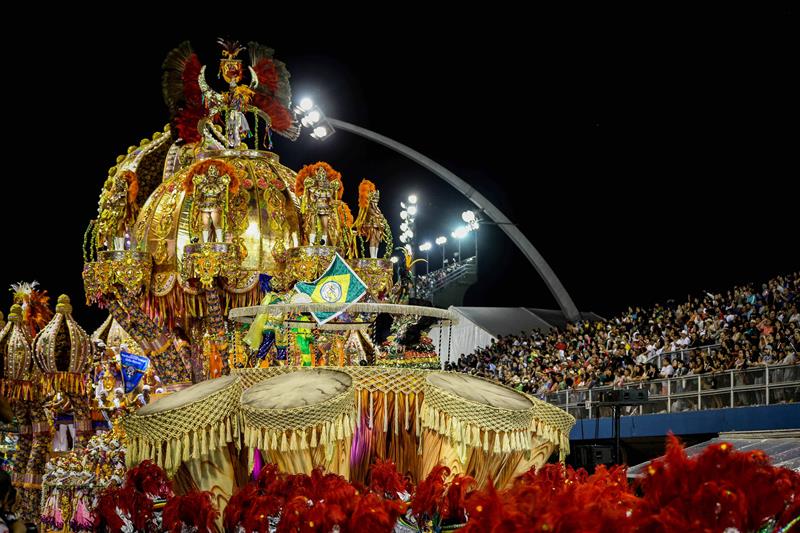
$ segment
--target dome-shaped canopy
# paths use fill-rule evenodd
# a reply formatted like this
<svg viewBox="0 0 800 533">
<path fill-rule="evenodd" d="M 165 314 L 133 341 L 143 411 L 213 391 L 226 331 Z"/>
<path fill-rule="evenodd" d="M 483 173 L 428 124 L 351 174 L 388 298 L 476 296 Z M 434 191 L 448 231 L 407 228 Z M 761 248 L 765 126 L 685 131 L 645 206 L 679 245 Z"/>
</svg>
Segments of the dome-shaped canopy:
<svg viewBox="0 0 800 533">
<path fill-rule="evenodd" d="M 237 191 L 228 195 L 225 228 L 226 240 L 238 246 L 242 255 L 241 268 L 244 273 L 270 273 L 282 268 L 286 249 L 297 246 L 300 241 L 300 223 L 298 202 L 292 190 L 296 173 L 279 163 L 278 156 L 269 152 L 250 150 L 219 150 L 199 153 L 193 164 L 182 168 L 169 176 L 149 197 L 140 211 L 135 229 L 137 242 L 144 243 L 153 257 L 154 267 L 153 289 L 155 293 L 167 292 L 174 284 L 181 269 L 185 245 L 202 235 L 200 211 L 192 208 L 193 200 L 192 194 L 186 191 L 185 181 L 194 166 L 208 159 L 222 160 L 241 171 Z"/>
<path fill-rule="evenodd" d="M 4 350 L 4 368 L 6 380 L 30 380 L 32 367 L 32 350 L 30 340 L 23 322 L 23 311 L 21 305 L 16 304 L 11 307 L 8 317 L 8 324 L 4 330 L 2 341 Z"/>
<path fill-rule="evenodd" d="M 38 335 L 34 343 L 34 355 L 37 366 L 45 373 L 67 372 L 74 373 L 82 373 L 87 371 L 90 363 L 91 344 L 89 336 L 77 323 L 71 315 L 72 309 L 69 297 L 65 295 L 60 295 L 56 307 L 56 312 L 53 318 Z"/>
</svg>

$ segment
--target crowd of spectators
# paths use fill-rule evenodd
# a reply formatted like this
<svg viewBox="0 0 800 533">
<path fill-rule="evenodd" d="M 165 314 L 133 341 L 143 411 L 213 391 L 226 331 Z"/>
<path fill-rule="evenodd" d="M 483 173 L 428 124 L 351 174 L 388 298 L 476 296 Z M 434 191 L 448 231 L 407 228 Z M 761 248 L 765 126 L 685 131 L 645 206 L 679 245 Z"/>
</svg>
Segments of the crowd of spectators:
<svg viewBox="0 0 800 533">
<path fill-rule="evenodd" d="M 541 395 L 566 389 L 583 389 L 601 386 L 621 386 L 631 382 L 702 374 L 732 369 L 745 369 L 760 365 L 797 364 L 800 344 L 800 271 L 772 279 L 760 285 L 750 284 L 736 287 L 724 293 L 695 296 L 680 304 L 658 305 L 645 309 L 636 306 L 609 320 L 592 322 L 584 321 L 545 333 L 535 331 L 500 337 L 487 346 L 467 355 L 461 354 L 457 362 L 446 364 L 445 369 L 468 373 L 496 380 L 528 393 Z"/>
<path fill-rule="evenodd" d="M 448 276 L 457 270 L 460 266 L 474 261 L 474 257 L 470 257 L 460 261 L 447 261 L 443 267 L 425 274 L 416 276 L 416 289 L 418 298 L 426 300 L 430 300 L 438 285 L 445 281 Z"/>
</svg>

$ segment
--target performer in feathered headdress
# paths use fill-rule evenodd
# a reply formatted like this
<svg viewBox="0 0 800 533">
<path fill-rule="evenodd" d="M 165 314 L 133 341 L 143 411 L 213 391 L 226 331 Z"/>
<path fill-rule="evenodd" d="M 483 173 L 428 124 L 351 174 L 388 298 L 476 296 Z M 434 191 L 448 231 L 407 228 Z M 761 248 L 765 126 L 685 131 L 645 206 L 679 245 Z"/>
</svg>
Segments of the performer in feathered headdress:
<svg viewBox="0 0 800 533">
<path fill-rule="evenodd" d="M 215 92 L 205 79 L 205 69 L 188 42 L 184 42 L 167 56 L 163 65 L 162 87 L 165 101 L 171 112 L 173 122 L 181 138 L 187 142 L 204 142 L 212 148 L 240 148 L 243 137 L 254 135 L 258 144 L 258 118 L 267 124 L 264 146 L 271 147 L 271 131 L 293 140 L 298 137 L 300 129 L 291 110 L 291 90 L 289 80 L 290 75 L 284 63 L 274 58 L 272 49 L 255 42 L 249 42 L 246 48 L 237 43 L 220 39 L 219 43 L 223 49 L 218 73 L 228 83 L 228 90 L 222 93 Z M 245 74 L 245 69 L 240 54 L 246 50 L 249 55 L 250 82 L 246 85 L 239 85 Z M 252 127 L 247 123 L 246 113 L 253 113 L 256 122 Z M 224 118 L 225 131 L 221 132 L 215 123 Z"/>
<path fill-rule="evenodd" d="M 370 258 L 377 258 L 380 244 L 384 239 L 388 227 L 388 223 L 379 208 L 378 203 L 380 198 L 380 194 L 377 190 L 374 183 L 365 179 L 359 184 L 359 212 L 354 225 L 358 235 L 368 242 Z"/>
<path fill-rule="evenodd" d="M 39 283 L 36 281 L 31 282 L 21 282 L 11 285 L 11 289 L 14 303 L 22 306 L 22 319 L 25 325 L 31 340 L 35 337 L 38 332 L 46 326 L 53 316 L 53 311 L 49 306 L 49 297 L 46 290 L 42 291 L 38 290 Z"/>
</svg>

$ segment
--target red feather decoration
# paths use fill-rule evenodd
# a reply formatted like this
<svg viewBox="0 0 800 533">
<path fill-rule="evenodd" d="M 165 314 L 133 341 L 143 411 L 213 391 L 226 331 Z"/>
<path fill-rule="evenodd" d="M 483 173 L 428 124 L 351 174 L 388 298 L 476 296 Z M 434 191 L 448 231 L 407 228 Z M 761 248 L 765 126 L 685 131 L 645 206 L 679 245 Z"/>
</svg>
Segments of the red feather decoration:
<svg viewBox="0 0 800 533">
<path fill-rule="evenodd" d="M 273 95 L 278 87 L 279 76 L 277 70 L 273 61 L 265 58 L 259 61 L 253 68 L 258 77 L 259 86 L 264 85 Z"/>
<path fill-rule="evenodd" d="M 424 516 L 432 517 L 435 513 L 439 511 L 445 492 L 445 479 L 449 476 L 451 471 L 448 467 L 442 465 L 438 465 L 431 470 L 427 477 L 418 486 L 412 500 L 412 513 L 420 523 Z"/>
<path fill-rule="evenodd" d="M 163 470 L 150 460 L 146 460 L 128 471 L 125 484 L 125 488 L 130 488 L 152 499 L 158 498 L 165 499 L 171 498 L 174 494 L 171 483 Z"/>
<path fill-rule="evenodd" d="M 165 530 L 171 533 L 181 533 L 184 527 L 189 529 L 196 528 L 201 533 L 211 532 L 215 531 L 215 521 L 219 514 L 212 502 L 212 494 L 208 492 L 191 492 L 185 495 L 172 498 L 164 507 L 162 523 Z"/>
<path fill-rule="evenodd" d="M 402 502 L 394 500 L 387 500 L 376 494 L 367 494 L 360 498 L 352 514 L 348 523 L 348 530 L 354 532 L 358 531 L 371 532 L 389 532 L 393 531 L 398 518 L 401 515 L 405 512 L 406 504 Z"/>
<path fill-rule="evenodd" d="M 409 481 L 400 475 L 396 468 L 396 464 L 390 460 L 382 460 L 378 459 L 372 466 L 369 473 L 370 479 L 369 489 L 376 494 L 387 497 L 395 498 L 398 493 L 409 492 Z"/>
<path fill-rule="evenodd" d="M 449 522 L 463 523 L 466 519 L 465 512 L 465 503 L 468 490 L 475 484 L 475 479 L 469 476 L 461 475 L 456 475 L 449 485 L 442 505 L 441 512 L 442 519 Z"/>
<path fill-rule="evenodd" d="M 114 532 L 121 531 L 125 523 L 122 516 L 126 517 L 138 531 L 144 531 L 148 522 L 153 516 L 153 502 L 131 487 L 123 487 L 105 491 L 100 497 L 93 514 L 93 522 L 95 531 L 101 531 Z"/>
</svg>

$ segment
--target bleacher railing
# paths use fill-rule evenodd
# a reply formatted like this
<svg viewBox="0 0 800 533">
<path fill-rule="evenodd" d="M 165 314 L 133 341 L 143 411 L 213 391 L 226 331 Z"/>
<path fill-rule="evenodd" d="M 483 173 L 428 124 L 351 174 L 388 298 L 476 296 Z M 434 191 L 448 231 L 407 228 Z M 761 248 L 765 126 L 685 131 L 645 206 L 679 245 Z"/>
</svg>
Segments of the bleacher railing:
<svg viewBox="0 0 800 533">
<path fill-rule="evenodd" d="M 691 355 L 695 352 L 706 351 L 710 357 L 712 351 L 722 346 L 718 344 L 713 344 L 690 348 L 657 354 L 654 354 L 646 360 L 645 364 L 654 363 L 660 369 L 662 365 L 662 361 L 666 359 L 670 361 L 679 360 L 688 365 Z"/>
<path fill-rule="evenodd" d="M 618 388 L 629 389 L 647 388 L 649 392 L 649 404 L 621 408 L 623 416 L 681 412 L 785 403 L 800 402 L 800 365 L 772 365 L 740 370 L 734 370 L 629 383 Z M 602 392 L 611 390 L 615 387 L 597 387 L 589 389 L 567 390 L 541 395 L 539 397 L 567 411 L 578 419 L 611 416 L 611 407 L 596 406 Z"/>
<path fill-rule="evenodd" d="M 475 256 L 466 258 L 448 271 L 443 269 L 438 269 L 427 274 L 418 278 L 418 290 L 421 294 L 429 296 L 443 289 L 449 285 L 469 275 L 477 273 Z M 445 270 L 446 274 L 440 278 L 438 277 Z M 436 280 L 431 283 L 427 282 L 432 279 Z"/>
</svg>

